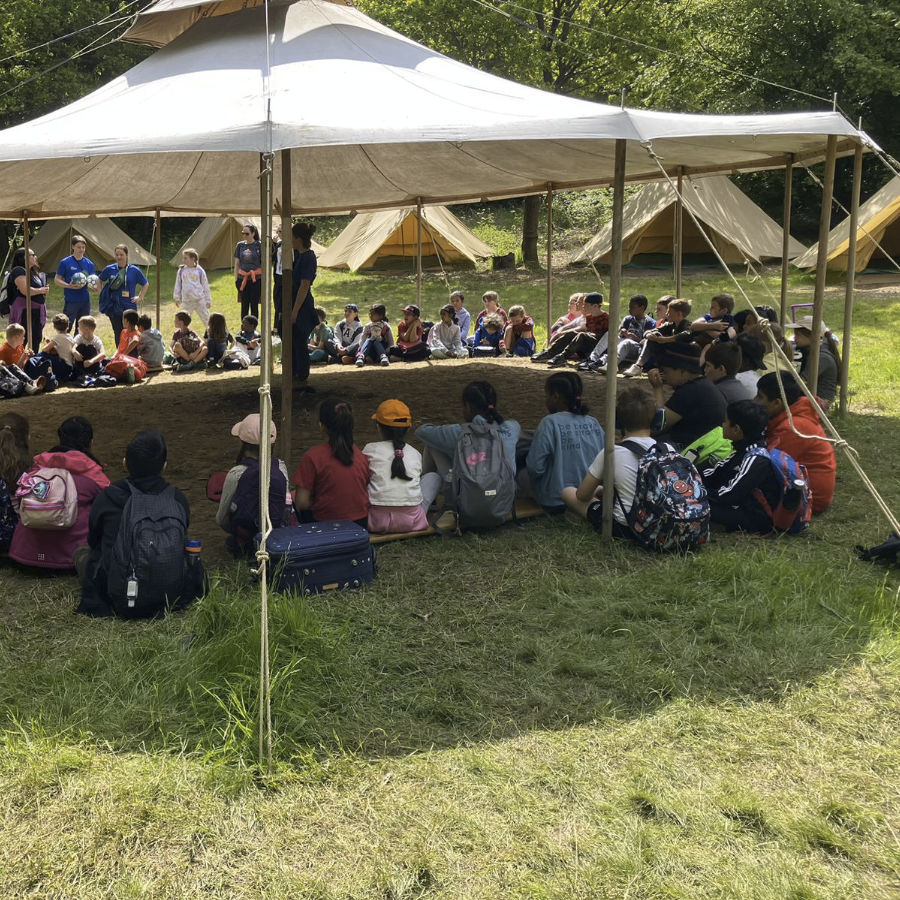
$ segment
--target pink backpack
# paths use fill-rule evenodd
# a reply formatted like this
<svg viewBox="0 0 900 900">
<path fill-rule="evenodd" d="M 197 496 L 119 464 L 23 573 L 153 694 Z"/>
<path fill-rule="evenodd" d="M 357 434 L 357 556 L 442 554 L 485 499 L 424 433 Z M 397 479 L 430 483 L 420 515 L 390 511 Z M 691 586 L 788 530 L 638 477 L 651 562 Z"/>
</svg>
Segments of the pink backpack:
<svg viewBox="0 0 900 900">
<path fill-rule="evenodd" d="M 24 526 L 39 530 L 65 530 L 70 528 L 76 523 L 78 508 L 78 493 L 73 477 L 69 471 L 63 468 L 43 467 L 34 471 L 25 473 L 20 477 L 16 494 L 19 502 L 19 520 Z"/>
</svg>

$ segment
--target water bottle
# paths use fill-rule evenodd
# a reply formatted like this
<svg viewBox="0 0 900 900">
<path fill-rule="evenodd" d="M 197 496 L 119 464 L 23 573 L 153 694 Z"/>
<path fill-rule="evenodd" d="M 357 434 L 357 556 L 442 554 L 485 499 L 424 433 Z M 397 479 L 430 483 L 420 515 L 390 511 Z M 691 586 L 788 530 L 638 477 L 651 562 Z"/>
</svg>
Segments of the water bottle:
<svg viewBox="0 0 900 900">
<path fill-rule="evenodd" d="M 202 541 L 198 540 L 186 540 L 184 546 L 187 563 L 191 567 L 196 566 L 200 562 L 202 550 Z"/>
<path fill-rule="evenodd" d="M 791 486 L 785 492 L 783 503 L 784 508 L 789 511 L 796 510 L 800 505 L 806 484 L 804 480 L 799 478 L 794 480 Z"/>
</svg>

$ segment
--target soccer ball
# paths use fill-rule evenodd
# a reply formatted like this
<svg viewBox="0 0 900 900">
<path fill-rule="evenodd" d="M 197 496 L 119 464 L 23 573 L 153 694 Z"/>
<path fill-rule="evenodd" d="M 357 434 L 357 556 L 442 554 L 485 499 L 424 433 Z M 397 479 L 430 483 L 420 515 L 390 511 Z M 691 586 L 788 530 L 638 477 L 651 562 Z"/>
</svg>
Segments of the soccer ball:
<svg viewBox="0 0 900 900">
<path fill-rule="evenodd" d="M 87 283 L 88 287 L 92 289 L 96 289 L 99 285 L 100 281 L 99 276 L 95 274 L 90 274 L 87 278 Z"/>
<path fill-rule="evenodd" d="M 80 288 L 85 286 L 89 280 L 83 271 L 76 271 L 71 278 L 70 283 L 73 287 Z"/>
</svg>

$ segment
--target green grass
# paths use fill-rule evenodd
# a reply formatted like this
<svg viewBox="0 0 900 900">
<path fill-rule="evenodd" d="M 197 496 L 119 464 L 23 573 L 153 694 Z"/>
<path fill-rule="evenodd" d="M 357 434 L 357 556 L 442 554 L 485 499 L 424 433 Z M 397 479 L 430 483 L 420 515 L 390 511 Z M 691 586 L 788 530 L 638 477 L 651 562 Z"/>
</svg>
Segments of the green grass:
<svg viewBox="0 0 900 900">
<path fill-rule="evenodd" d="M 721 535 L 697 557 L 656 559 L 554 518 L 491 533 L 381 547 L 378 580 L 365 590 L 307 599 L 274 598 L 271 613 L 276 768 L 269 778 L 256 767 L 258 596 L 244 567 L 222 567 L 209 596 L 183 615 L 149 625 L 74 618 L 77 585 L 70 577 L 43 579 L 0 569 L 0 896 L 43 898 L 484 898 L 891 898 L 900 892 L 900 728 L 900 582 L 896 574 L 856 560 L 854 545 L 880 542 L 888 530 L 847 464 L 840 464 L 836 503 L 803 537 L 773 541 Z M 898 296 L 861 295 L 857 306 L 850 414 L 837 423 L 894 510 L 900 507 L 900 432 Z M 415 294 L 413 278 L 323 273 L 315 293 L 334 315 L 346 301 L 388 300 L 393 314 Z M 543 308 L 541 276 L 474 272 L 459 277 L 470 297 L 497 283 L 504 302 Z M 583 271 L 556 274 L 554 309 L 594 275 Z M 728 285 L 725 279 L 693 275 L 687 293 L 700 301 Z M 665 278 L 627 278 L 624 292 L 663 293 Z M 440 276 L 427 277 L 428 310 L 447 294 Z M 233 304 L 229 275 L 214 279 L 216 299 Z M 826 322 L 840 322 L 840 297 L 827 298 Z M 794 275 L 791 297 L 806 297 L 811 285 Z M 758 303 L 769 295 L 755 282 L 750 293 Z"/>
</svg>

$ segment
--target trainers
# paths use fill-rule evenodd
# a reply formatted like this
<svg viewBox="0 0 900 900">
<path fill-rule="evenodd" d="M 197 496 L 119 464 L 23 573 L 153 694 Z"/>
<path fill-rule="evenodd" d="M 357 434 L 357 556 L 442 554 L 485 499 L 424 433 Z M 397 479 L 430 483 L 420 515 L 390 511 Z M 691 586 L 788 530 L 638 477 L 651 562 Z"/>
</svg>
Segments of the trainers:
<svg viewBox="0 0 900 900">
<path fill-rule="evenodd" d="M 624 376 L 629 378 L 632 377 L 636 377 L 642 375 L 643 371 L 642 367 L 636 364 L 631 364 L 623 373 Z"/>
<path fill-rule="evenodd" d="M 365 359 L 362 357 L 358 357 L 355 361 L 355 366 L 361 368 L 365 365 Z"/>
<path fill-rule="evenodd" d="M 553 354 L 548 351 L 544 351 L 536 354 L 531 357 L 531 362 L 546 362 L 553 358 Z"/>
<path fill-rule="evenodd" d="M 565 367 L 567 364 L 567 360 L 564 354 L 558 354 L 550 359 L 547 363 L 548 367 L 552 368 Z"/>
<path fill-rule="evenodd" d="M 24 391 L 26 395 L 31 395 L 39 393 L 43 390 L 46 382 L 45 376 L 41 376 L 33 382 L 24 384 Z"/>
<path fill-rule="evenodd" d="M 593 363 L 589 360 L 585 360 L 576 366 L 576 370 L 580 372 L 592 371 L 595 370 L 597 364 Z"/>
<path fill-rule="evenodd" d="M 354 357 L 347 355 L 341 356 L 340 362 L 344 365 L 353 365 L 355 361 Z"/>
<path fill-rule="evenodd" d="M 195 367 L 195 363 L 189 360 L 184 360 L 177 364 L 177 372 L 185 372 L 193 370 Z"/>
<path fill-rule="evenodd" d="M 387 355 L 383 355 L 380 360 L 380 365 L 383 367 L 389 366 L 391 364 Z"/>
</svg>

